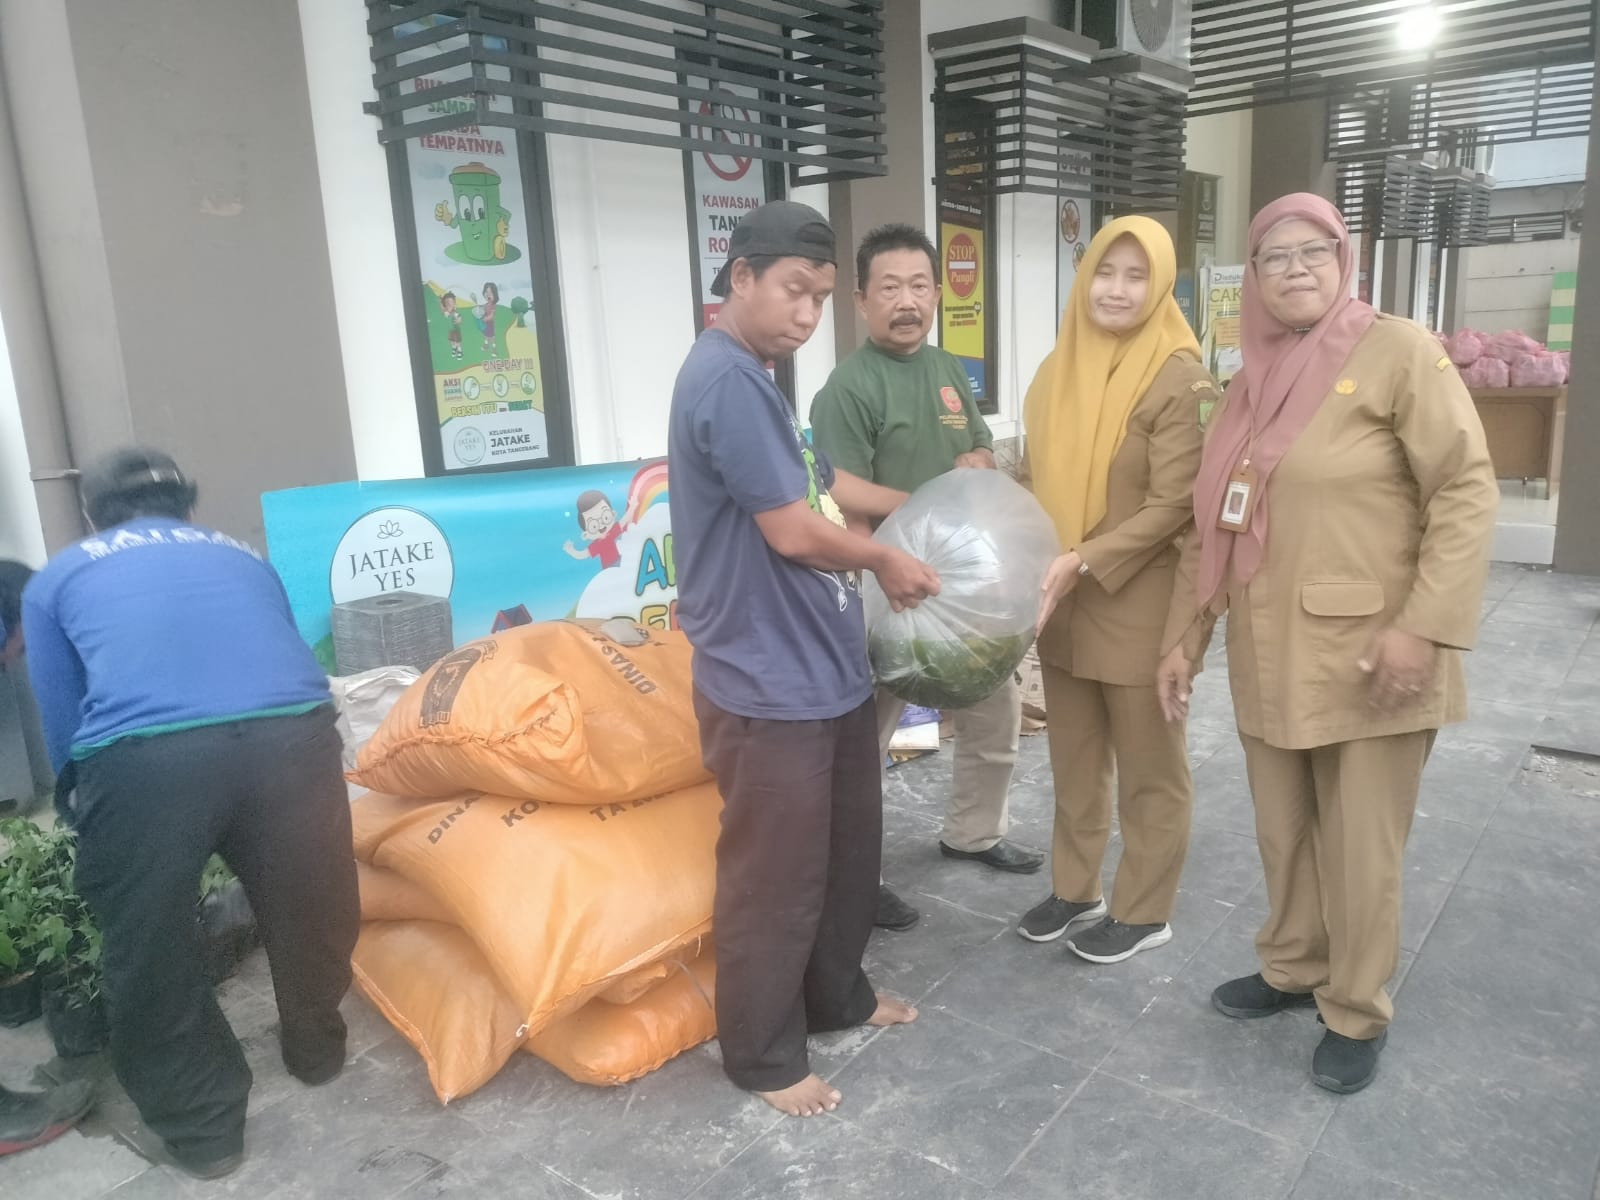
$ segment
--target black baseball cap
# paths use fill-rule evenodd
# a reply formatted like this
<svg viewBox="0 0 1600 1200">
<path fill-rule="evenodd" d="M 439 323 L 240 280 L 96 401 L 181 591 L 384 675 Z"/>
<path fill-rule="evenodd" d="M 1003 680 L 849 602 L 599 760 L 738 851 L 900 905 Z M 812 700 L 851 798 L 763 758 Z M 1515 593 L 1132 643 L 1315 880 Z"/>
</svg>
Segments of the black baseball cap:
<svg viewBox="0 0 1600 1200">
<path fill-rule="evenodd" d="M 108 454 L 83 471 L 79 484 L 81 500 L 84 510 L 92 515 L 109 499 L 135 492 L 157 485 L 169 485 L 193 490 L 193 486 L 172 457 L 159 450 L 139 447 L 128 447 Z"/>
<path fill-rule="evenodd" d="M 750 212 L 738 224 L 730 236 L 728 260 L 718 272 L 710 287 L 713 296 L 726 297 L 729 291 L 731 265 L 740 258 L 767 257 L 799 257 L 837 265 L 836 239 L 832 228 L 818 211 L 806 205 L 790 201 L 772 201 Z"/>
</svg>

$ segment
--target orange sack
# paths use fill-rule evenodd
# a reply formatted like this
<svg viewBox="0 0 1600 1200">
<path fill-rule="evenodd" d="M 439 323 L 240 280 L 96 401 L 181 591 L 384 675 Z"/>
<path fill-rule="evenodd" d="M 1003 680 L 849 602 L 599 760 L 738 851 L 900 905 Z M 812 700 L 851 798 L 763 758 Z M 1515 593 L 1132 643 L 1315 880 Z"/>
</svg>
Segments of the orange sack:
<svg viewBox="0 0 1600 1200">
<path fill-rule="evenodd" d="M 372 865 L 399 873 L 437 899 L 481 950 L 533 1033 L 634 972 L 709 933 L 715 886 L 715 851 L 722 802 L 714 784 L 703 784 L 657 798 L 580 807 L 483 794 L 424 805 L 401 818 L 390 833 L 376 842 Z"/>
<path fill-rule="evenodd" d="M 620 619 L 606 622 L 571 620 L 524 625 L 461 647 L 439 661 L 404 694 L 360 753 L 352 780 L 379 791 L 417 797 L 444 797 L 471 790 L 581 806 L 664 794 L 706 780 L 693 708 L 689 643 L 681 632 L 651 630 Z"/>
<path fill-rule="evenodd" d="M 418 920 L 449 923 L 451 919 L 447 910 L 424 889 L 394 872 L 358 861 L 356 865 L 361 919 L 365 921 L 387 921 Z"/>
<path fill-rule="evenodd" d="M 622 1006 L 594 1000 L 530 1038 L 522 1047 L 578 1082 L 602 1086 L 616 1086 L 656 1070 L 672 1058 L 716 1036 L 714 997 L 715 959 L 713 947 L 707 944 L 693 961 L 668 963 L 672 976 L 639 1000 Z"/>
<path fill-rule="evenodd" d="M 470 1094 L 489 1080 L 507 1061 L 526 1036 L 518 1005 L 505 995 L 479 950 L 461 930 L 431 921 L 364 922 L 352 959 L 356 984 L 424 1058 L 433 1088 L 442 1103 Z"/>
</svg>

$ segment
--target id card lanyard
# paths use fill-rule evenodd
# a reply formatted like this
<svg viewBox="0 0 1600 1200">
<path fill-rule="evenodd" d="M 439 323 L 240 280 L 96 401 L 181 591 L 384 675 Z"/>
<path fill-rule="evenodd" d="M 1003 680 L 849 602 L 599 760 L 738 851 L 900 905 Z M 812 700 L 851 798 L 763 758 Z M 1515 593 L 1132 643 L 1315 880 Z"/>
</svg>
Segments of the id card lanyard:
<svg viewBox="0 0 1600 1200">
<path fill-rule="evenodd" d="M 1255 440 L 1253 434 L 1243 457 L 1228 478 L 1218 516 L 1218 528 L 1233 533 L 1243 533 L 1249 529 L 1259 493 L 1259 476 L 1251 461 Z"/>
</svg>

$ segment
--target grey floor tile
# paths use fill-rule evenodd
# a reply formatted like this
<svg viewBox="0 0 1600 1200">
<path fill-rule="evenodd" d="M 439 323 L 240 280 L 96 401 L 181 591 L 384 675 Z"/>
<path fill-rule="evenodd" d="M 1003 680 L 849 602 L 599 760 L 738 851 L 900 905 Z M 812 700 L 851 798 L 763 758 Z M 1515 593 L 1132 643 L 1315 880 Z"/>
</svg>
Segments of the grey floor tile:
<svg viewBox="0 0 1600 1200">
<path fill-rule="evenodd" d="M 1062 943 L 1034 944 L 1013 935 L 998 938 L 973 955 L 925 998 L 923 1009 L 942 1010 L 1088 1066 L 1098 1063 L 1121 1039 L 1150 1004 L 1172 986 L 1173 977 L 1233 910 L 1230 906 L 1181 891 L 1173 918 L 1174 941 L 1124 963 L 1104 966 L 1079 960 Z"/>
<path fill-rule="evenodd" d="M 422 1177 L 398 1194 L 405 1200 L 475 1200 L 486 1197 L 508 1200 L 582 1200 L 588 1193 L 538 1164 L 530 1155 L 535 1144 L 532 1140 L 519 1144 L 485 1135 L 461 1148 L 452 1158 L 429 1169 Z"/>
<path fill-rule="evenodd" d="M 1331 1097 L 1310 1082 L 1309 1060 L 1322 1032 L 1309 1010 L 1291 1011 L 1256 1020 L 1232 1020 L 1215 1011 L 1209 995 L 1219 979 L 1184 976 L 1145 1012 L 1100 1067 L 1099 1071 L 1255 1130 L 1311 1149 L 1332 1114 Z"/>
<path fill-rule="evenodd" d="M 1255 837 L 1196 823 L 1193 828 L 1181 878 L 1182 888 L 1204 898 L 1224 901 L 1231 905 L 1241 902 L 1263 883 L 1263 869 Z"/>
<path fill-rule="evenodd" d="M 656 1200 L 687 1195 L 768 1130 L 787 1118 L 735 1087 L 726 1079 L 714 1054 L 705 1048 L 677 1057 L 652 1075 L 620 1088 L 595 1088 L 573 1083 L 531 1056 L 520 1053 L 483 1089 L 450 1108 L 497 1143 L 516 1145 L 545 1167 L 593 1195 L 624 1200 Z"/>
<path fill-rule="evenodd" d="M 1600 1103 L 1568 1077 L 1525 1069 L 1509 1075 L 1499 1073 L 1464 1043 L 1447 1063 L 1409 1052 L 1397 1024 L 1376 1080 L 1364 1093 L 1342 1099 L 1317 1149 L 1335 1159 L 1348 1161 L 1384 1179 L 1457 1200 L 1522 1200 L 1587 1200 L 1600 1157 L 1593 1134 L 1600 1119 Z"/>
<path fill-rule="evenodd" d="M 1404 861 L 1405 881 L 1452 883 L 1459 878 L 1468 863 L 1481 836 L 1481 827 L 1420 811 L 1415 818 L 1407 841 Z"/>
<path fill-rule="evenodd" d="M 885 1200 L 975 1200 L 989 1191 L 924 1156 L 879 1144 L 845 1122 L 827 1116 L 807 1119 L 790 1118 L 725 1166 L 694 1195 L 695 1200 L 821 1200 L 826 1197 L 855 1196 Z"/>
<path fill-rule="evenodd" d="M 1513 623 L 1567 629 L 1590 630 L 1600 612 L 1600 604 L 1583 598 L 1562 599 L 1557 597 L 1542 597 L 1539 603 L 1522 602 L 1514 595 L 1501 602 L 1494 611 L 1493 619 L 1496 624 Z"/>
<path fill-rule="evenodd" d="M 865 966 L 874 986 L 916 1002 L 975 950 L 1008 931 L 1008 923 L 992 917 L 978 915 L 933 898 L 919 897 L 916 905 L 922 916 L 917 925 L 903 933 L 875 929 L 868 947 Z"/>
<path fill-rule="evenodd" d="M 845 1096 L 837 1115 L 874 1142 L 890 1144 L 925 1157 L 978 1182 L 992 1182 L 1007 1169 L 1089 1075 L 1089 1069 L 936 1009 L 924 1012 L 900 1039 L 878 1039 L 832 1080 Z"/>
<path fill-rule="evenodd" d="M 1510 788 L 1489 826 L 1492 831 L 1510 833 L 1563 845 L 1600 847 L 1600 763 L 1582 759 L 1568 760 L 1536 754 L 1525 772 Z"/>
<path fill-rule="evenodd" d="M 175 1170 L 164 1166 L 150 1166 L 140 1174 L 107 1194 L 106 1200 L 170 1200 L 187 1194 L 186 1184 L 190 1183 Z"/>
<path fill-rule="evenodd" d="M 1529 744 L 1535 741 L 1547 709 L 1542 702 L 1519 703 L 1490 699 L 1477 691 L 1469 696 L 1469 720 L 1464 727 L 1475 735 Z"/>
<path fill-rule="evenodd" d="M 1403 950 L 1415 952 L 1420 950 L 1452 892 L 1453 883 L 1408 878 L 1403 882 L 1401 904 L 1401 946 Z"/>
<path fill-rule="evenodd" d="M 143 1174 L 150 1166 L 139 1155 L 109 1136 L 88 1137 L 74 1129 L 43 1146 L 0 1160 L 0 1194 L 11 1200 L 92 1200 Z"/>
<path fill-rule="evenodd" d="M 1484 834 L 1461 877 L 1460 884 L 1502 896 L 1527 918 L 1544 920 L 1562 913 L 1579 913 L 1600 922 L 1600 846 L 1561 844 L 1492 829 Z"/>
<path fill-rule="evenodd" d="M 1552 707 L 1536 732 L 1534 742 L 1540 747 L 1572 753 L 1600 757 L 1600 722 L 1594 710 L 1587 710 Z"/>
<path fill-rule="evenodd" d="M 1529 751 L 1527 743 L 1484 735 L 1467 726 L 1454 726 L 1442 732 L 1422 776 L 1417 812 L 1432 817 L 1441 817 L 1480 829 L 1486 825 L 1503 799 L 1504 789 L 1518 772 Z"/>
<path fill-rule="evenodd" d="M 1365 1168 L 1337 1160 L 1320 1153 L 1313 1153 L 1289 1200 L 1350 1200 L 1353 1196 L 1364 1200 L 1449 1200 L 1449 1198 L 1383 1179 Z"/>
<path fill-rule="evenodd" d="M 1569 1063 L 1592 1074 L 1600 1092 L 1600 1062 L 1573 1049 L 1600 1041 L 1600 999 L 1592 984 L 1600 975 L 1600 947 L 1593 941 L 1591 920 L 1582 914 L 1554 913 L 1546 921 L 1529 921 L 1524 909 L 1510 908 L 1494 894 L 1459 886 L 1445 907 L 1408 978 L 1405 1002 L 1397 1011 L 1396 1038 L 1403 1038 L 1411 1051 L 1445 1061 L 1468 1052 L 1476 1060 L 1503 1054 L 1565 1070 Z"/>
<path fill-rule="evenodd" d="M 943 856 L 936 841 L 930 841 L 896 858 L 892 872 L 886 867 L 885 876 L 890 882 L 903 884 L 911 894 L 906 897 L 915 906 L 923 896 L 939 899 L 969 911 L 1003 921 L 1011 921 L 1036 903 L 1049 888 L 1048 866 L 1035 874 L 1023 875 L 999 871 L 976 862 L 951 859 Z M 1034 838 L 1025 839 L 1013 830 L 1012 838 L 1020 844 L 1043 850 L 1048 846 L 1037 846 Z"/>
<path fill-rule="evenodd" d="M 1186 1200 L 1277 1200 L 1287 1197 L 1308 1155 L 1303 1146 L 1266 1136 L 1219 1117 L 1097 1072 L 1018 1164 L 997 1191 L 1009 1197 L 1049 1200 L 1080 1196 L 1106 1200 L 1149 1200 L 1178 1196 Z"/>
</svg>

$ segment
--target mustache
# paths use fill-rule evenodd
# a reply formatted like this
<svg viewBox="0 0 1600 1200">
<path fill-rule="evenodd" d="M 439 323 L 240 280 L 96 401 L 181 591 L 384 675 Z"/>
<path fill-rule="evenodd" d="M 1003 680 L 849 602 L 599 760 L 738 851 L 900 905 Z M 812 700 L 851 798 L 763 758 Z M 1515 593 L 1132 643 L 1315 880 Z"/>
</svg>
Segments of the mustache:
<svg viewBox="0 0 1600 1200">
<path fill-rule="evenodd" d="M 913 312 L 911 313 L 903 313 L 893 318 L 891 323 L 892 327 L 896 327 L 904 325 L 920 325 L 922 322 L 922 317 L 918 314 Z"/>
</svg>

